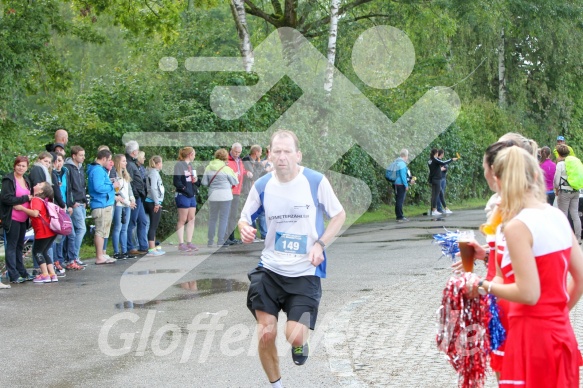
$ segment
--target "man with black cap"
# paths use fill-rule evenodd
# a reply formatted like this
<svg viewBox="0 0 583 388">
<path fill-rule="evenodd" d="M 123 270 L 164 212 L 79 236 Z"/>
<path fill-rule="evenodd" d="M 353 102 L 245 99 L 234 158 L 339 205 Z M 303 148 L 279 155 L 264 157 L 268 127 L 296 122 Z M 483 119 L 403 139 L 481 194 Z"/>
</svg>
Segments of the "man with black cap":
<svg viewBox="0 0 583 388">
<path fill-rule="evenodd" d="M 557 139 L 557 146 L 562 144 L 566 145 L 569 150 L 569 155 L 567 156 L 576 156 L 572 148 L 569 146 L 565 144 L 565 140 L 564 136 L 558 136 Z M 558 153 L 556 146 L 554 150 L 553 149 L 553 154 L 555 158 L 555 160 L 557 160 L 559 156 Z"/>
</svg>

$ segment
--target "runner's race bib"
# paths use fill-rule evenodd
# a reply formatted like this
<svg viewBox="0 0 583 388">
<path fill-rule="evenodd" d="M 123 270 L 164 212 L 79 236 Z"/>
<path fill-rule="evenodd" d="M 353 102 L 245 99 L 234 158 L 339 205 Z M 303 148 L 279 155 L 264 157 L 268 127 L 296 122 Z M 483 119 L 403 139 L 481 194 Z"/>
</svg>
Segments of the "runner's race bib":
<svg viewBox="0 0 583 388">
<path fill-rule="evenodd" d="M 307 254 L 307 235 L 300 235 L 278 232 L 276 232 L 275 241 L 275 251 L 281 253 L 291 254 L 298 255 L 303 255 Z"/>
</svg>

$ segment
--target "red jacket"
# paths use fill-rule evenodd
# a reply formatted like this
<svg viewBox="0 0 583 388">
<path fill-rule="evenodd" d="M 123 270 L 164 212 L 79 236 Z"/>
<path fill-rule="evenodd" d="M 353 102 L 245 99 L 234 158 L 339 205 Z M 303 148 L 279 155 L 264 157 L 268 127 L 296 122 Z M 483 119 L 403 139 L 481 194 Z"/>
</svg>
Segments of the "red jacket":
<svg viewBox="0 0 583 388">
<path fill-rule="evenodd" d="M 232 195 L 240 195 L 244 180 L 246 177 L 247 170 L 246 172 L 242 159 L 240 157 L 237 162 L 233 158 L 229 152 L 228 162 L 228 166 L 236 173 L 239 184 L 235 186 L 233 186 L 232 191 Z"/>
</svg>

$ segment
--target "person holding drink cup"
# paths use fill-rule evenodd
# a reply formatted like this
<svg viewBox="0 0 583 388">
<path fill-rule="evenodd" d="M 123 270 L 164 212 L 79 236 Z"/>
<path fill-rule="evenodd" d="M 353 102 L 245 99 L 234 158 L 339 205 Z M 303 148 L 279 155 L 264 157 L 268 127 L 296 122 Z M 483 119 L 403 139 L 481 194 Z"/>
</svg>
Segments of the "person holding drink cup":
<svg viewBox="0 0 583 388">
<path fill-rule="evenodd" d="M 505 280 L 506 284 L 474 278 L 473 285 L 480 294 L 490 294 L 508 300 L 508 332 L 499 385 L 503 387 L 513 387 L 517 385 L 548 387 L 579 387 L 579 366 L 582 360 L 569 318 L 569 310 L 573 308 L 583 293 L 583 255 L 564 215 L 559 211 L 546 203 L 546 191 L 543 181 L 543 175 L 535 158 L 523 149 L 512 146 L 501 150 L 496 157 L 492 167 L 493 179 L 500 194 L 499 210 L 501 217 L 501 225 L 497 227 L 496 241 L 505 238 L 506 246 L 497 269 L 497 277 Z M 476 249 L 475 257 L 484 256 L 486 252 L 482 247 Z M 573 279 L 567 284 L 567 271 Z"/>
</svg>

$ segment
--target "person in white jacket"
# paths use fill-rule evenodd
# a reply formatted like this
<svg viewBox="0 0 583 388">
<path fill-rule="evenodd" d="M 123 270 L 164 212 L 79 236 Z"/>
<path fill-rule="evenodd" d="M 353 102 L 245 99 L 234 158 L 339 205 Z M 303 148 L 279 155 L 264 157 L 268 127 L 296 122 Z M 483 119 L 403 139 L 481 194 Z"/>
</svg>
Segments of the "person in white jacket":
<svg viewBox="0 0 583 388">
<path fill-rule="evenodd" d="M 127 163 L 126 156 L 122 154 L 116 154 L 113 160 L 114 162 L 115 178 L 112 179 L 119 181 L 120 187 L 116 191 L 115 204 L 113 218 L 112 243 L 114 251 L 114 258 L 122 260 L 136 257 L 128 253 L 127 244 L 127 231 L 130 219 L 130 210 L 136 207 L 135 198 L 131 186 L 131 178 L 126 169 Z"/>
</svg>

